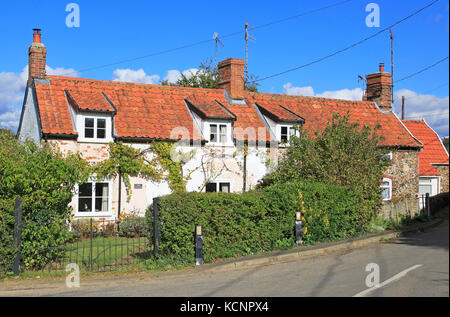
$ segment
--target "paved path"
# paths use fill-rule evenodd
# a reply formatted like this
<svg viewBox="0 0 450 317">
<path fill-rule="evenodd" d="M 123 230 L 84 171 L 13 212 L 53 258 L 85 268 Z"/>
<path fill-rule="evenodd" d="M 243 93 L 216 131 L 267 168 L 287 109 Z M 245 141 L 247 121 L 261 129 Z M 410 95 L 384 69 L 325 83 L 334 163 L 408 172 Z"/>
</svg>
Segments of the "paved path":
<svg viewBox="0 0 450 317">
<path fill-rule="evenodd" d="M 0 296 L 181 296 L 197 297 L 208 296 L 234 297 L 249 296 L 264 297 L 293 296 L 353 296 L 357 295 L 370 296 L 449 296 L 449 229 L 448 220 L 439 226 L 422 233 L 414 233 L 390 242 L 377 244 L 343 253 L 339 253 L 296 261 L 227 272 L 210 273 L 206 272 L 163 274 L 157 277 L 146 275 L 124 278 L 116 278 L 97 280 L 81 280 L 81 288 L 73 289 L 66 288 L 64 281 L 46 282 L 25 281 L 0 283 Z M 371 272 L 365 271 L 368 263 L 375 263 L 379 266 L 381 287 L 367 291 L 366 278 Z"/>
</svg>

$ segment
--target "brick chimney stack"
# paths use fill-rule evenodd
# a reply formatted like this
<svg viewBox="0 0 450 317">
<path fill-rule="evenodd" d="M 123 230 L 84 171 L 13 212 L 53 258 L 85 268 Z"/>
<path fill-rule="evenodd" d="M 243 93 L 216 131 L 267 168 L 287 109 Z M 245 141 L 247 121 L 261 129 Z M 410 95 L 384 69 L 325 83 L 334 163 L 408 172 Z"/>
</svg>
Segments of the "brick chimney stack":
<svg viewBox="0 0 450 317">
<path fill-rule="evenodd" d="M 376 102 L 380 109 L 386 111 L 392 111 L 391 96 L 391 74 L 384 71 L 384 63 L 379 63 L 379 72 L 377 73 L 367 75 L 366 78 L 367 87 L 363 100 Z"/>
<path fill-rule="evenodd" d="M 29 69 L 28 84 L 29 86 L 34 78 L 41 79 L 46 79 L 46 55 L 47 51 L 45 46 L 41 42 L 41 29 L 33 29 L 34 32 L 33 37 L 33 42 L 29 48 L 28 52 L 29 58 Z"/>
<path fill-rule="evenodd" d="M 219 88 L 225 89 L 231 99 L 238 100 L 244 100 L 244 60 L 240 59 L 235 59 L 229 58 L 218 63 L 219 79 Z"/>
</svg>

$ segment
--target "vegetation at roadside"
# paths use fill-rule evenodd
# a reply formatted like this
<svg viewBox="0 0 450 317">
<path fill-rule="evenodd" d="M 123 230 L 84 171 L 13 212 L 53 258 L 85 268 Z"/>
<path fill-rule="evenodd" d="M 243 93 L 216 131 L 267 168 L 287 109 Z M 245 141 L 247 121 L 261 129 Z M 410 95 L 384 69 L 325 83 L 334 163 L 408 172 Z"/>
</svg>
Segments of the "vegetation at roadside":
<svg viewBox="0 0 450 317">
<path fill-rule="evenodd" d="M 382 201 L 380 185 L 382 175 L 389 163 L 385 155 L 387 151 L 380 147 L 381 138 L 376 134 L 378 127 L 361 126 L 357 123 L 351 123 L 348 115 L 341 116 L 335 113 L 323 131 L 317 131 L 312 137 L 304 128 L 299 128 L 301 137 L 292 137 L 286 154 L 275 172 L 264 177 L 260 185 L 262 187 L 272 184 L 281 184 L 287 182 L 296 182 L 306 180 L 310 180 L 327 184 L 350 188 L 358 197 L 355 203 L 358 207 L 359 225 L 364 226 L 378 214 Z"/>
<path fill-rule="evenodd" d="M 225 193 L 177 193 L 160 198 L 160 213 L 161 239 L 160 246 L 161 260 L 184 265 L 192 264 L 194 260 L 194 225 L 203 225 L 204 262 L 214 262 L 215 260 L 276 250 L 288 249 L 295 246 L 294 233 L 295 212 L 302 211 L 305 227 L 303 240 L 305 244 L 337 240 L 364 233 L 364 227 L 360 225 L 358 214 L 357 195 L 347 188 L 309 181 L 305 182 L 278 184 L 262 189 L 239 194 Z M 152 206 L 147 211 L 146 217 L 149 228 L 153 227 Z"/>
<path fill-rule="evenodd" d="M 11 269 L 11 264 L 16 252 L 13 240 L 14 227 L 15 203 L 16 198 L 23 199 L 22 207 L 23 213 L 23 225 L 21 238 L 22 256 L 26 268 L 38 268 L 61 255 L 58 248 L 69 240 L 68 223 L 72 209 L 68 206 L 72 198 L 75 184 L 84 182 L 90 174 L 90 170 L 86 162 L 77 154 L 70 153 L 66 154 L 61 153 L 49 143 L 43 143 L 40 147 L 30 140 L 22 143 L 17 140 L 13 134 L 2 132 L 0 138 L 0 271 L 7 271 Z M 43 253 L 44 249 L 49 251 Z"/>
</svg>

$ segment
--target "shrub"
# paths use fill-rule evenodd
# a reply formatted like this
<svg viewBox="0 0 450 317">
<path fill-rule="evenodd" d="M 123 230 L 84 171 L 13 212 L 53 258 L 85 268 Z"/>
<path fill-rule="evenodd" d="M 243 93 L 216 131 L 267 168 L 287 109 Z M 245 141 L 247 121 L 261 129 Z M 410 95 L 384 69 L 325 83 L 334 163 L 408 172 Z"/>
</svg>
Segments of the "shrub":
<svg viewBox="0 0 450 317">
<path fill-rule="evenodd" d="M 14 202 L 16 198 L 22 198 L 23 222 L 22 239 L 23 261 L 29 267 L 37 268 L 42 267 L 57 256 L 54 251 L 64 244 L 68 234 L 67 222 L 72 209 L 68 206 L 71 201 L 75 184 L 84 181 L 90 173 L 86 163 L 79 154 L 63 154 L 55 150 L 50 143 L 44 143 L 39 146 L 30 141 L 20 142 L 11 134 L 0 132 L 0 228 L 1 232 L 0 244 L 9 244 L 14 230 Z M 15 253 L 10 247 L 2 248 L 0 266 L 7 266 L 0 270 L 7 271 L 11 270 L 10 264 Z M 47 253 L 42 250 L 52 250 Z"/>
<path fill-rule="evenodd" d="M 148 236 L 148 232 L 144 217 L 134 216 L 128 216 L 121 221 L 119 227 L 119 236 L 124 237 L 133 238 L 142 237 L 146 237 Z"/>
<path fill-rule="evenodd" d="M 339 186 L 348 186 L 359 194 L 359 221 L 363 227 L 377 215 L 382 203 L 380 183 L 382 175 L 389 163 L 387 159 L 383 156 L 387 150 L 380 147 L 381 137 L 377 135 L 378 127 L 361 126 L 357 123 L 351 123 L 348 114 L 344 116 L 334 113 L 323 131 L 318 131 L 311 137 L 307 130 L 301 129 L 301 138 L 292 137 L 287 152 L 276 171 L 262 180 L 260 187 L 269 184 L 278 184 L 308 180 L 316 181 Z"/>
<path fill-rule="evenodd" d="M 353 236 L 363 231 L 358 219 L 357 195 L 347 188 L 319 183 L 303 182 L 299 183 L 288 183 L 270 186 L 262 189 L 241 194 L 215 193 L 178 193 L 162 197 L 159 204 L 160 225 L 161 231 L 160 252 L 163 257 L 177 257 L 182 263 L 194 261 L 194 225 L 202 225 L 204 238 L 203 243 L 205 262 L 211 262 L 216 259 L 247 255 L 278 249 L 286 249 L 294 246 L 295 211 L 302 211 L 307 231 L 304 237 L 305 243 L 310 243 L 333 240 Z M 146 212 L 147 225 L 152 227 L 152 205 Z"/>
<path fill-rule="evenodd" d="M 71 228 L 73 233 L 74 231 L 75 235 L 75 236 L 79 236 L 82 239 L 86 239 L 90 237 L 91 233 L 91 223 L 89 219 L 80 219 L 78 220 L 73 220 L 71 223 Z M 96 236 L 101 232 L 99 222 L 97 221 L 92 221 L 92 232 L 93 236 Z"/>
</svg>

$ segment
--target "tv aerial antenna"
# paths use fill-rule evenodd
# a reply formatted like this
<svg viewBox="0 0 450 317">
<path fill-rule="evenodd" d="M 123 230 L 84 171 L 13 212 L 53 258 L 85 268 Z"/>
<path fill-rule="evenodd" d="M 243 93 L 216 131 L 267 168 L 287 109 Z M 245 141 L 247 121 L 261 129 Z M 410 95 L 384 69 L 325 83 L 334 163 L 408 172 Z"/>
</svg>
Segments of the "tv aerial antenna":
<svg viewBox="0 0 450 317">
<path fill-rule="evenodd" d="M 249 39 L 255 41 L 256 41 L 256 39 L 250 36 L 248 32 L 248 31 L 254 29 L 250 26 L 249 25 L 247 21 L 245 24 L 245 71 L 244 69 L 245 75 L 245 80 L 248 80 L 248 41 Z"/>
<path fill-rule="evenodd" d="M 221 41 L 218 36 L 218 32 L 214 32 L 213 37 L 213 38 L 215 41 L 215 60 L 214 60 L 216 68 L 217 68 L 217 58 L 218 44 L 221 44 L 219 45 L 224 46 L 222 42 Z"/>
</svg>

